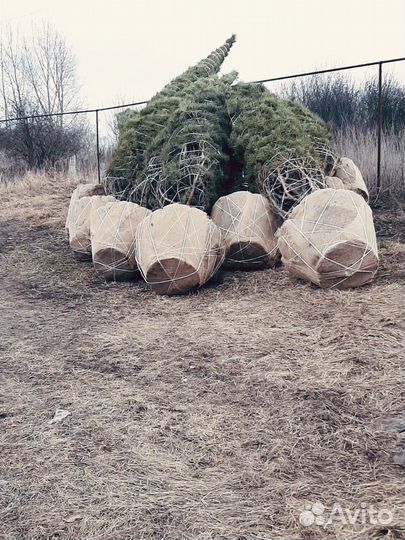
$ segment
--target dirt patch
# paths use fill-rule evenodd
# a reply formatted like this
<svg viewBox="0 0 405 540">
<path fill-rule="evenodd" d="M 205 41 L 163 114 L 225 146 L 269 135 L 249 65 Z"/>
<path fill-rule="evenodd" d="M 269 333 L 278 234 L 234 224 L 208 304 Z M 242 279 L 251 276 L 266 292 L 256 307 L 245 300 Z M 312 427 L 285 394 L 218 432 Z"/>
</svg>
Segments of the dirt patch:
<svg viewBox="0 0 405 540">
<path fill-rule="evenodd" d="M 0 521 L 4 538 L 112 539 L 117 538 L 245 539 L 274 538 L 403 538 L 403 470 L 393 459 L 404 443 L 404 431 L 382 429 L 380 418 L 399 416 L 404 409 L 403 334 L 403 237 L 396 233 L 401 216 L 382 208 L 376 212 L 382 264 L 374 284 L 351 291 L 324 291 L 303 282 L 291 282 L 282 267 L 258 272 L 222 272 L 206 287 L 190 295 L 169 298 L 155 296 L 141 281 L 106 284 L 96 276 L 90 264 L 77 263 L 68 248 L 63 229 L 70 185 L 48 181 L 28 192 L 10 190 L 2 198 L 0 273 L 2 280 L 0 343 L 3 400 L 0 409 L 2 475 Z M 327 527 L 300 524 L 300 513 L 317 500 L 330 509 L 335 502 L 354 512 L 360 503 L 393 511 L 393 520 L 387 525 L 336 522 Z M 58 407 L 72 412 L 61 424 L 47 424 Z"/>
</svg>

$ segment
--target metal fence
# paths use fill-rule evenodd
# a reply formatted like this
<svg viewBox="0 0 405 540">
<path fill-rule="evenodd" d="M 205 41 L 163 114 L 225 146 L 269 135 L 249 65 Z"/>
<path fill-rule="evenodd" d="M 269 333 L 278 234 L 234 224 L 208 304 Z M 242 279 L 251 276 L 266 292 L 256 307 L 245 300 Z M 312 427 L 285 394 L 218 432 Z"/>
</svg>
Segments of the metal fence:
<svg viewBox="0 0 405 540">
<path fill-rule="evenodd" d="M 376 66 L 378 67 L 378 101 L 375 106 L 378 112 L 376 125 L 377 141 L 376 154 L 377 152 L 377 167 L 376 171 L 377 185 L 377 191 L 380 191 L 381 187 L 382 134 L 383 114 L 383 66 L 386 64 L 391 64 L 399 62 L 405 62 L 405 57 L 392 59 L 382 60 L 354 65 L 344 66 L 320 70 L 287 75 L 253 81 L 255 83 L 274 83 L 299 78 L 318 75 Z M 149 101 L 142 101 L 132 103 L 92 109 L 86 109 L 74 111 L 67 111 L 60 113 L 50 113 L 19 117 L 0 119 L 0 123 L 58 116 L 85 114 L 94 114 L 96 142 L 95 145 L 95 150 L 97 162 L 97 170 L 98 180 L 101 181 L 100 148 L 100 141 L 99 128 L 100 124 L 99 117 L 99 112 L 129 108 L 130 107 L 146 105 Z"/>
</svg>

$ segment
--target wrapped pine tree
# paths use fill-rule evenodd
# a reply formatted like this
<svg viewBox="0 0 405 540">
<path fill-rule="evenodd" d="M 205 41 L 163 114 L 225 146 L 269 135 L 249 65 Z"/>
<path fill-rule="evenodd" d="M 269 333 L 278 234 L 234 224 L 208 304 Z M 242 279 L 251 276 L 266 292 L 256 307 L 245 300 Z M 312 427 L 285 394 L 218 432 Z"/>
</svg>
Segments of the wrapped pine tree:
<svg viewBox="0 0 405 540">
<path fill-rule="evenodd" d="M 112 160 L 107 170 L 106 191 L 121 199 L 135 202 L 144 206 L 148 206 L 150 188 L 145 182 L 145 170 L 148 166 L 148 155 L 150 155 L 150 147 L 154 140 L 158 138 L 160 131 L 164 130 L 169 117 L 178 107 L 181 102 L 180 98 L 173 97 L 167 98 L 163 97 L 141 111 L 125 111 L 126 115 L 123 120 L 118 122 L 119 136 L 119 141 Z"/>
<path fill-rule="evenodd" d="M 322 120 L 305 108 L 294 102 L 283 99 L 271 93 L 261 84 L 249 83 L 239 83 L 231 88 L 228 105 L 232 126 L 230 145 L 232 156 L 232 164 L 233 190 L 244 189 L 266 195 L 272 203 L 274 209 L 283 217 L 304 197 L 313 190 L 324 187 L 324 177 L 327 166 L 328 150 L 330 139 L 329 128 Z"/>
<path fill-rule="evenodd" d="M 107 172 L 107 190 L 120 198 L 133 201 L 151 208 L 158 208 L 170 202 L 182 202 L 189 199 L 193 201 L 195 197 L 185 194 L 187 187 L 179 190 L 178 182 L 171 173 L 179 153 L 184 156 L 191 147 L 184 138 L 182 144 L 177 145 L 180 130 L 186 127 L 179 123 L 186 117 L 190 120 L 200 113 L 191 103 L 195 100 L 201 109 L 201 98 L 198 94 L 202 81 L 212 81 L 213 86 L 218 79 L 217 74 L 235 40 L 235 36 L 231 36 L 224 45 L 214 51 L 207 57 L 165 86 L 162 91 L 155 95 L 144 109 L 139 113 L 129 114 L 119 126 L 120 135 L 117 149 Z M 208 131 L 215 132 L 220 122 L 212 115 L 206 114 L 204 122 Z M 193 171 L 204 168 L 207 162 L 203 160 L 196 149 Z M 228 132 L 222 136 L 208 136 L 207 141 L 214 144 L 218 140 L 227 141 Z M 209 183 L 209 177 L 204 170 L 203 189 L 216 190 Z M 194 191 L 195 173 L 184 177 L 184 182 L 191 181 L 190 191 Z M 222 146 L 215 149 L 219 157 L 223 152 Z M 167 139 L 173 135 L 171 150 Z M 214 107 L 215 97 L 209 106 L 205 104 L 206 108 Z M 190 165 L 188 158 L 183 164 L 187 169 Z M 210 194 L 200 199 L 211 200 Z M 216 126 L 207 126 L 212 119 Z M 201 148 L 208 148 L 201 139 Z M 168 184 L 172 181 L 177 183 L 172 187 Z M 214 153 L 214 147 L 210 147 L 210 153 Z M 191 142 L 189 135 L 186 139 Z"/>
<path fill-rule="evenodd" d="M 153 207 L 161 207 L 174 201 L 198 207 L 208 211 L 219 197 L 225 192 L 230 173 L 228 148 L 231 125 L 227 109 L 226 99 L 229 93 L 231 78 L 221 79 L 214 76 L 201 78 L 188 87 L 189 89 L 177 110 L 170 116 L 165 130 L 161 131 L 149 149 L 153 151 L 148 156 L 148 165 L 145 171 L 145 184 L 149 189 L 149 204 Z"/>
</svg>

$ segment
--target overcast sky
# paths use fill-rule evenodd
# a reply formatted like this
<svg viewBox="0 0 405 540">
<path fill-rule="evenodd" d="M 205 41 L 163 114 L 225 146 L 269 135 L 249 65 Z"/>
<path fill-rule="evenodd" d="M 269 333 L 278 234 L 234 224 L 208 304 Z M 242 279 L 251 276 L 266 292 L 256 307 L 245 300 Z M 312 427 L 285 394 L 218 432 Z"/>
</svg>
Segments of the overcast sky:
<svg viewBox="0 0 405 540">
<path fill-rule="evenodd" d="M 132 101 L 148 99 L 168 81 L 221 44 L 233 33 L 237 33 L 237 41 L 224 65 L 223 71 L 237 69 L 242 80 L 254 80 L 319 68 L 358 63 L 394 57 L 405 56 L 405 0 L 201 0 L 197 2 L 192 0 L 0 0 L 0 29 L 6 25 L 17 25 L 26 30 L 34 23 L 49 21 L 67 40 L 76 54 L 83 105 L 94 107 L 110 105 L 122 99 Z"/>
</svg>

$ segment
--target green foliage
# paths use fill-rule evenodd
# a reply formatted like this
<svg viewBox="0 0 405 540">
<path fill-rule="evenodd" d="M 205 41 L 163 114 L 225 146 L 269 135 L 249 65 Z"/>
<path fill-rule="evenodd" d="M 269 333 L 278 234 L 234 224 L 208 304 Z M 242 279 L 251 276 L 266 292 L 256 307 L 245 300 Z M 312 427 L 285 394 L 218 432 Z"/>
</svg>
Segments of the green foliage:
<svg viewBox="0 0 405 540">
<path fill-rule="evenodd" d="M 119 143 L 108 171 L 107 188 L 111 193 L 154 209 L 173 202 L 195 205 L 209 210 L 218 197 L 244 187 L 254 192 L 264 192 L 262 178 L 269 160 L 279 156 L 281 165 L 284 156 L 312 157 L 316 166 L 323 167 L 322 160 L 317 150 L 317 143 L 329 143 L 328 129 L 320 119 L 295 102 L 283 100 L 270 93 L 260 84 L 235 84 L 236 72 L 218 77 L 219 70 L 235 40 L 233 35 L 223 46 L 215 50 L 205 59 L 176 78 L 155 95 L 141 112 L 126 111 L 118 117 Z"/>
<path fill-rule="evenodd" d="M 214 51 L 195 66 L 191 67 L 164 87 L 162 91 L 155 95 L 141 112 L 129 115 L 122 122 L 118 121 L 119 133 L 119 140 L 116 152 L 107 172 L 107 190 L 114 194 L 141 204 L 147 204 L 153 208 L 159 207 L 159 198 L 153 197 L 152 190 L 145 183 L 146 178 L 150 178 L 150 161 L 153 160 L 153 170 L 162 150 L 162 145 L 167 140 L 168 134 L 167 125 L 174 126 L 172 116 L 177 115 L 183 100 L 192 99 L 197 91 L 199 81 L 216 78 L 219 70 L 230 49 L 235 41 L 235 36 L 231 36 L 224 45 Z"/>
<path fill-rule="evenodd" d="M 270 161 L 272 167 L 282 166 L 284 161 L 290 157 L 312 158 L 315 166 L 322 170 L 325 166 L 323 159 L 318 150 L 320 145 L 329 145 L 330 141 L 329 130 L 326 124 L 308 110 L 293 101 L 288 101 L 268 92 L 262 84 L 244 83 L 232 87 L 228 107 L 232 120 L 232 130 L 230 140 L 230 146 L 233 153 L 235 189 L 245 186 L 252 192 L 263 192 L 262 180 Z"/>
<path fill-rule="evenodd" d="M 186 95 L 176 111 L 170 118 L 164 131 L 160 133 L 153 147 L 153 157 L 160 154 L 162 161 L 161 177 L 159 181 L 163 184 L 166 201 L 176 201 L 209 209 L 222 193 L 223 187 L 229 175 L 229 167 L 228 144 L 231 126 L 226 104 L 226 99 L 230 86 L 216 77 L 198 79 L 191 87 L 193 91 Z M 158 206 L 164 205 L 165 201 L 158 196 Z"/>
<path fill-rule="evenodd" d="M 177 77 L 167 85 L 157 95 L 152 98 L 151 102 L 163 96 L 180 96 L 181 94 L 189 92 L 189 86 L 193 83 L 198 82 L 200 79 L 213 77 L 217 75 L 225 59 L 236 40 L 236 36 L 232 35 L 225 43 L 225 44 L 215 50 L 207 57 L 199 62 L 198 64 L 187 69 L 184 73 Z"/>
</svg>

